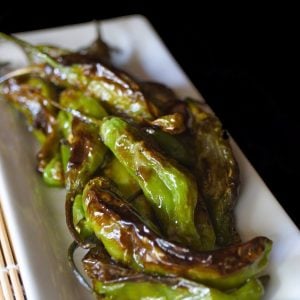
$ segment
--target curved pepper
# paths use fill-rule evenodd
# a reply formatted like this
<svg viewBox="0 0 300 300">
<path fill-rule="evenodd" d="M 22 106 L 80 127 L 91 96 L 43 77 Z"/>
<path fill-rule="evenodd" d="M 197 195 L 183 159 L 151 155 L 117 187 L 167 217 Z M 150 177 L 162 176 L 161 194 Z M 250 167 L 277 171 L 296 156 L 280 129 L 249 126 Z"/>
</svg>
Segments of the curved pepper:
<svg viewBox="0 0 300 300">
<path fill-rule="evenodd" d="M 198 198 L 197 186 L 194 177 L 184 169 L 168 159 L 145 142 L 134 127 L 118 117 L 112 117 L 103 120 L 100 131 L 101 138 L 106 146 L 112 151 L 115 156 L 139 184 L 145 195 L 152 204 L 163 229 L 167 236 L 173 240 L 193 247 L 197 249 L 209 249 L 213 248 L 214 242 L 214 237 L 208 237 L 197 231 L 194 221 L 195 215 L 195 208 L 197 204 Z"/>
<path fill-rule="evenodd" d="M 179 140 L 178 137 L 165 132 L 159 129 L 150 127 L 145 127 L 147 128 L 143 128 L 143 131 L 152 138 L 158 145 L 160 149 L 170 157 L 176 160 L 181 164 L 185 166 L 189 167 L 193 166 L 196 160 L 195 159 L 194 153 L 191 153 L 191 149 Z"/>
<path fill-rule="evenodd" d="M 155 299 L 159 300 L 163 299 L 168 300 L 247 300 L 260 300 L 264 291 L 262 284 L 256 279 L 251 279 L 239 288 L 229 293 L 222 292 L 213 288 L 178 277 L 169 277 L 159 276 L 155 277 L 129 269 L 113 261 L 100 244 L 98 247 L 89 251 L 82 261 L 86 273 L 92 279 L 94 290 L 97 294 L 105 299 L 115 300 L 120 299 L 126 300 Z"/>
<path fill-rule="evenodd" d="M 187 100 L 187 104 L 192 117 L 192 130 L 194 131 L 196 152 L 197 154 L 196 171 L 201 191 L 203 195 L 213 223 L 216 234 L 217 242 L 218 246 L 225 246 L 239 241 L 240 240 L 235 228 L 234 215 L 234 209 L 238 193 L 239 183 L 239 170 L 238 165 L 235 159 L 227 136 L 224 132 L 222 125 L 216 117 L 206 112 L 202 109 L 200 104 L 195 101 Z"/>
<path fill-rule="evenodd" d="M 55 84 L 65 87 L 72 87 L 80 90 L 84 90 L 87 94 L 100 100 L 107 109 L 114 114 L 125 116 L 139 123 L 148 120 L 152 120 L 158 116 L 159 112 L 155 105 L 146 100 L 138 84 L 130 77 L 124 73 L 107 67 L 99 62 L 91 63 L 64 65 L 57 60 L 44 53 L 37 47 L 15 37 L 0 33 L 0 37 L 15 43 L 21 47 L 30 57 L 36 57 L 40 62 L 45 64 L 44 66 L 40 65 L 36 65 L 35 71 L 40 73 Z"/>
<path fill-rule="evenodd" d="M 85 123 L 65 111 L 59 111 L 58 121 L 64 136 L 69 143 L 70 149 L 69 157 L 66 169 L 66 186 L 68 191 L 72 191 L 72 193 L 81 193 L 83 187 L 103 161 L 107 150 L 99 138 L 97 129 L 94 125 Z M 97 100 L 91 97 L 87 96 L 82 92 L 71 89 L 63 91 L 60 95 L 60 102 L 64 107 L 77 110 L 86 115 L 100 120 L 108 114 Z"/>
<path fill-rule="evenodd" d="M 98 128 L 92 125 L 84 123 L 77 118 L 73 118 L 72 125 L 72 139 L 70 145 L 70 157 L 67 166 L 67 170 L 65 175 L 66 179 L 66 190 L 74 195 L 82 192 L 83 188 L 92 175 L 103 162 L 107 151 L 107 149 L 100 139 L 98 133 Z"/>
<path fill-rule="evenodd" d="M 136 195 L 141 191 L 139 186 L 136 181 L 128 172 L 124 166 L 114 157 L 113 157 L 104 168 L 103 170 L 103 174 L 114 182 L 123 196 L 127 199 L 130 199 Z"/>
<path fill-rule="evenodd" d="M 39 78 L 27 78 L 26 80 L 20 80 L 10 79 L 4 83 L 1 93 L 24 115 L 27 121 L 29 128 L 33 130 L 34 134 L 41 143 L 41 148 L 37 154 L 38 162 L 38 171 L 43 172 L 46 166 L 55 155 L 59 148 L 59 137 L 56 119 L 56 112 L 47 100 L 52 96 L 51 100 L 55 99 L 56 96 L 52 86 L 44 80 Z"/>
<path fill-rule="evenodd" d="M 135 270 L 158 275 L 175 275 L 223 289 L 228 289 L 240 286 L 248 279 L 256 275 L 266 267 L 272 242 L 264 237 L 258 237 L 248 242 L 213 251 L 196 252 L 169 242 L 161 238 L 143 223 L 141 219 L 128 203 L 115 194 L 108 181 L 102 178 L 95 178 L 86 185 L 83 194 L 83 206 L 86 218 L 92 225 L 93 230 L 98 239 L 103 243 L 110 256 L 116 261 Z"/>
</svg>

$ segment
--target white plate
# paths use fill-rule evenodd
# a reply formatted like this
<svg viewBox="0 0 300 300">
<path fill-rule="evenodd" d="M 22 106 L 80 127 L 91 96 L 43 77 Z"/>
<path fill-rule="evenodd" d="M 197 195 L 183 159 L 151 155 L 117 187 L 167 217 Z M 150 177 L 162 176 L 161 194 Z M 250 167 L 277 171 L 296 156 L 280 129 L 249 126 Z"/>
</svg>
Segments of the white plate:
<svg viewBox="0 0 300 300">
<path fill-rule="evenodd" d="M 74 278 L 67 263 L 66 254 L 71 238 L 66 228 L 64 214 L 64 193 L 60 190 L 45 187 L 41 179 L 34 169 L 36 164 L 35 156 L 36 150 L 35 142 L 16 113 L 4 101 L 0 101 L 0 190 L 2 202 L 27 295 L 28 300 L 95 299 L 79 285 Z M 300 299 L 300 236 L 299 231 L 265 185 L 235 143 L 234 148 L 241 170 L 242 189 L 237 209 L 237 218 L 238 228 L 244 240 L 260 235 L 264 235 L 275 241 L 268 270 L 271 280 L 265 299 L 280 300 Z M 139 78 L 163 82 L 175 90 L 180 97 L 190 96 L 203 99 L 166 48 L 147 20 L 141 16 L 130 16 L 102 22 L 102 27 L 105 39 L 111 45 L 120 49 L 122 53 L 116 59 L 117 64 Z M 95 37 L 95 29 L 92 23 L 18 34 L 19 36 L 33 43 L 49 43 L 75 49 L 91 42 Z M 24 57 L 16 47 L 6 43 L 0 45 L 0 59 L 13 61 L 18 64 L 24 61 Z"/>
</svg>

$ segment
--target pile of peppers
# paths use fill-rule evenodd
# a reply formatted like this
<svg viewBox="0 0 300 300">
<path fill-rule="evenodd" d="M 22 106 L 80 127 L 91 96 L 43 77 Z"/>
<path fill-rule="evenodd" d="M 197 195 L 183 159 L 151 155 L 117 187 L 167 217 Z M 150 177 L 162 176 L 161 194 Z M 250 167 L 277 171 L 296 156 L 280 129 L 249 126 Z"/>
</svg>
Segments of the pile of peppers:
<svg viewBox="0 0 300 300">
<path fill-rule="evenodd" d="M 86 276 L 90 279 L 88 285 L 99 299 L 176 299 L 212 300 L 227 299 L 261 299 L 265 291 L 260 276 L 267 265 L 272 243 L 267 237 L 257 237 L 242 243 L 235 227 L 234 208 L 238 197 L 239 183 L 239 168 L 230 145 L 229 137 L 219 120 L 197 101 L 189 98 L 181 100 L 166 86 L 153 82 L 142 82 L 114 66 L 111 61 L 111 49 L 102 40 L 100 34 L 92 45 L 76 52 L 48 45 L 32 45 L 15 37 L 0 33 L 0 38 L 14 43 L 24 50 L 30 63 L 27 67 L 13 71 L 0 78 L 0 95 L 6 99 L 24 116 L 28 126 L 40 144 L 40 149 L 37 155 L 37 170 L 49 186 L 66 188 L 67 193 L 65 203 L 66 222 L 74 240 L 69 252 L 71 265 L 73 253 L 78 246 L 88 250 L 82 261 Z M 86 280 L 81 278 L 82 282 L 87 285 Z"/>
</svg>

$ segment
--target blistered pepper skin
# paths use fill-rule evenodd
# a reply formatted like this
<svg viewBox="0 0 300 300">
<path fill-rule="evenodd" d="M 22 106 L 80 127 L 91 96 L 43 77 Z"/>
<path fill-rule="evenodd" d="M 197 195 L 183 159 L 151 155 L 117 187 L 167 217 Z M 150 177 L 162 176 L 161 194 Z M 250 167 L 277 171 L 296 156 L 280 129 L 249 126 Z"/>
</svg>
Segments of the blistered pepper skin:
<svg viewBox="0 0 300 300">
<path fill-rule="evenodd" d="M 94 292 L 102 299 L 119 299 L 126 300 L 155 299 L 159 300 L 163 299 L 168 300 L 253 300 L 259 300 L 263 294 L 263 288 L 260 282 L 256 279 L 252 279 L 239 288 L 229 293 L 222 292 L 213 288 L 178 277 L 170 277 L 160 276 L 156 277 L 143 273 L 139 273 L 114 262 L 109 256 L 103 246 L 99 245 L 97 248 L 90 250 L 83 260 L 83 265 L 87 275 L 92 279 Z"/>
<path fill-rule="evenodd" d="M 106 146 L 112 151 L 115 156 L 131 175 L 138 182 L 146 197 L 151 202 L 158 217 L 167 236 L 173 240 L 190 246 L 197 249 L 209 249 L 213 248 L 214 242 L 214 236 L 207 237 L 201 235 L 201 231 L 198 231 L 194 222 L 196 205 L 198 200 L 197 186 L 194 178 L 191 174 L 168 159 L 149 145 L 138 134 L 133 127 L 123 120 L 117 117 L 112 117 L 103 120 L 100 131 L 101 138 Z"/>
<path fill-rule="evenodd" d="M 95 178 L 88 183 L 83 192 L 83 206 L 86 218 L 92 225 L 93 230 L 98 239 L 103 243 L 110 256 L 116 261 L 135 270 L 152 274 L 169 276 L 175 275 L 223 289 L 230 289 L 241 285 L 248 279 L 256 275 L 266 267 L 272 243 L 267 238 L 258 237 L 246 243 L 212 251 L 196 252 L 169 242 L 159 236 L 148 226 L 143 223 L 140 217 L 129 204 L 116 195 L 110 187 L 110 183 L 105 178 Z"/>
<path fill-rule="evenodd" d="M 56 119 L 56 111 L 48 102 L 49 99 L 53 100 L 55 96 L 52 86 L 42 79 L 38 78 L 28 78 L 30 79 L 20 80 L 11 79 L 4 83 L 1 93 L 17 108 L 25 117 L 29 127 L 33 132 L 41 144 L 41 148 L 37 154 L 38 162 L 37 168 L 39 172 L 43 172 L 45 168 L 51 160 L 56 154 L 59 148 L 59 137 Z"/>
<path fill-rule="evenodd" d="M 241 241 L 235 228 L 234 212 L 239 186 L 239 168 L 230 145 L 229 139 L 224 131 L 221 123 L 215 116 L 203 110 L 200 104 L 192 100 L 187 100 L 188 108 L 192 117 L 192 129 L 194 133 L 197 159 L 196 166 L 196 171 L 199 182 L 200 189 L 203 195 L 213 223 L 216 234 L 217 242 L 218 246 L 225 246 Z"/>
<path fill-rule="evenodd" d="M 139 186 L 135 179 L 131 176 L 123 165 L 114 157 L 113 157 L 106 165 L 104 169 L 103 170 L 103 174 L 110 179 L 115 183 L 119 190 L 126 199 L 130 199 L 135 196 L 141 191 Z"/>
<path fill-rule="evenodd" d="M 100 100 L 108 111 L 114 114 L 125 116 L 139 123 L 147 120 L 149 121 L 154 119 L 159 115 L 159 111 L 155 105 L 146 100 L 138 84 L 129 76 L 122 72 L 109 68 L 97 61 L 87 62 L 85 56 L 82 64 L 73 62 L 72 57 L 63 64 L 56 59 L 44 53 L 37 47 L 15 37 L 9 36 L 0 32 L 0 37 L 4 38 L 17 44 L 31 57 L 37 57 L 40 62 L 44 63 L 44 66 L 37 66 L 37 71 L 55 84 L 64 87 L 69 87 L 81 90 L 85 90 L 87 94 Z"/>
<path fill-rule="evenodd" d="M 137 282 L 103 283 L 99 281 L 94 281 L 94 290 L 101 297 L 97 299 L 116 300 L 138 300 L 142 299 L 161 300 L 161 299 L 168 300 L 244 300 L 260 300 L 263 295 L 263 289 L 261 284 L 257 280 L 253 279 L 233 293 L 227 294 L 218 290 L 201 285 L 197 286 L 197 285 L 188 286 L 186 281 L 182 281 L 183 286 L 177 285 L 174 287 L 163 283 L 142 281 Z"/>
</svg>

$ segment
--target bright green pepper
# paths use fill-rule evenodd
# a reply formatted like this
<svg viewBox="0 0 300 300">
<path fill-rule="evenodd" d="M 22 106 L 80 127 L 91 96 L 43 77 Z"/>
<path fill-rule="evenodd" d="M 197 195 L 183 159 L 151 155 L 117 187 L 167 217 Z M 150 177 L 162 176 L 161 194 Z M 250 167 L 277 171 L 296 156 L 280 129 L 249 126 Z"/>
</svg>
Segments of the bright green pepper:
<svg viewBox="0 0 300 300">
<path fill-rule="evenodd" d="M 93 234 L 93 232 L 91 224 L 85 217 L 85 215 L 82 202 L 82 195 L 78 194 L 75 198 L 72 208 L 73 214 L 73 222 L 74 226 L 82 239 L 83 240 Z"/>
<path fill-rule="evenodd" d="M 60 146 L 60 151 L 62 164 L 64 173 L 68 172 L 67 171 L 67 165 L 70 158 L 71 152 L 70 153 L 70 148 L 69 144 L 62 142 Z"/>
<path fill-rule="evenodd" d="M 112 117 L 104 120 L 101 126 L 100 133 L 102 139 L 104 143 L 114 154 L 121 164 L 123 164 L 131 175 L 139 184 L 145 195 L 152 204 L 159 220 L 166 235 L 174 241 L 180 242 L 198 249 L 212 249 L 214 245 L 214 236 L 209 238 L 198 231 L 194 222 L 195 214 L 195 208 L 197 204 L 198 198 L 197 186 L 194 178 L 190 173 L 161 154 L 148 145 L 134 128 L 123 120 L 117 117 Z"/>
<path fill-rule="evenodd" d="M 51 160 L 46 166 L 43 172 L 43 178 L 45 182 L 46 183 L 50 186 L 57 187 L 63 187 L 64 185 L 64 175 L 62 163 L 60 154 L 58 152 Z"/>
<path fill-rule="evenodd" d="M 188 280 L 183 280 L 173 286 L 165 283 L 160 277 L 161 282 L 141 281 L 128 281 L 122 282 L 104 283 L 100 281 L 94 281 L 94 291 L 102 297 L 99 299 L 114 300 L 138 300 L 142 299 L 161 300 L 260 300 L 264 294 L 262 285 L 256 279 L 252 279 L 234 292 L 226 294 L 227 293 L 199 284 L 190 283 Z"/>
<path fill-rule="evenodd" d="M 83 193 L 83 207 L 86 219 L 92 224 L 93 231 L 98 239 L 102 242 L 112 259 L 137 271 L 141 271 L 149 274 L 169 276 L 175 275 L 223 289 L 228 289 L 240 286 L 250 278 L 257 275 L 266 267 L 272 242 L 264 237 L 258 237 L 246 243 L 234 245 L 227 248 L 212 251 L 196 252 L 169 242 L 159 236 L 148 226 L 142 220 L 135 210 L 125 201 L 115 194 L 109 181 L 102 178 L 93 178 L 86 186 Z"/>
<path fill-rule="evenodd" d="M 72 89 L 67 89 L 60 93 L 60 104 L 61 104 L 65 107 L 67 107 L 76 110 L 83 113 L 88 116 L 97 119 L 101 119 L 105 116 L 107 116 L 107 113 L 98 100 L 92 97 L 88 96 L 81 91 L 76 90 Z"/>
<path fill-rule="evenodd" d="M 115 183 L 119 190 L 126 199 L 128 199 L 132 197 L 137 194 L 140 190 L 139 186 L 135 180 L 128 172 L 124 166 L 123 166 L 114 156 L 108 164 L 107 164 L 103 170 L 103 174 L 110 179 Z"/>
<path fill-rule="evenodd" d="M 48 82 L 41 78 L 37 77 L 30 77 L 27 82 L 27 84 L 28 84 L 32 87 L 39 90 L 42 96 L 48 99 L 56 100 L 57 96 L 57 93 L 54 87 L 50 82 Z M 49 110 L 53 110 L 53 108 L 50 103 L 45 102 L 45 104 L 44 104 Z"/>
<path fill-rule="evenodd" d="M 140 194 L 135 197 L 136 198 L 130 199 L 130 203 L 136 210 L 139 214 L 145 220 L 149 220 L 154 224 L 158 224 L 155 214 L 155 212 L 153 208 L 147 199 L 144 194 Z"/>
</svg>

